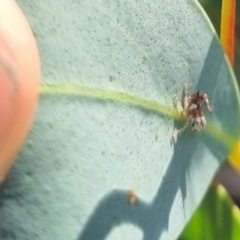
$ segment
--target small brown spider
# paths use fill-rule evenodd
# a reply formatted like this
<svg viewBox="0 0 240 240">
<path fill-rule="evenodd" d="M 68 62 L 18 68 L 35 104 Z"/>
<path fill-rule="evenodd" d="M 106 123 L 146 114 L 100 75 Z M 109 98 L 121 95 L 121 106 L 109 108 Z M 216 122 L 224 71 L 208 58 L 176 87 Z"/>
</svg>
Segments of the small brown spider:
<svg viewBox="0 0 240 240">
<path fill-rule="evenodd" d="M 194 133 L 201 132 L 204 128 L 206 124 L 206 120 L 202 108 L 201 104 L 204 103 L 206 106 L 209 112 L 213 112 L 209 102 L 207 94 L 205 92 L 201 91 L 194 92 L 193 94 L 189 95 L 189 85 L 185 83 L 183 90 L 183 92 L 182 105 L 177 96 L 178 95 L 174 95 L 174 104 L 178 111 L 179 112 L 185 116 L 186 120 L 187 120 L 185 124 L 182 128 L 179 129 L 174 131 L 172 135 L 172 140 L 174 141 L 176 140 L 178 135 L 182 133 L 187 127 L 190 124 L 192 128 L 192 132 Z"/>
</svg>

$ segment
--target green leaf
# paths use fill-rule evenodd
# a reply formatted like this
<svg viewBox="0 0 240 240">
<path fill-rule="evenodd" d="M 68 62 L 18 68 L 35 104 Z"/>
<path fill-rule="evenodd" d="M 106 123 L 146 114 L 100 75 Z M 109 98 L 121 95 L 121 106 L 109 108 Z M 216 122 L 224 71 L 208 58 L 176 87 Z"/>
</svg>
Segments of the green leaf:
<svg viewBox="0 0 240 240">
<path fill-rule="evenodd" d="M 80 240 L 111 239 L 162 239 L 176 239 L 200 202 L 211 180 L 224 158 L 228 155 L 239 136 L 239 95 L 234 78 L 215 34 L 204 14 L 196 2 L 183 0 L 173 1 L 94 1 L 88 0 L 76 1 L 72 0 L 46 1 L 20 1 L 20 2 L 31 23 L 38 42 L 42 63 L 42 74 L 43 82 L 38 113 L 28 141 L 1 192 L 1 216 L 5 218 L 0 233 L 9 232 L 22 240 L 26 235 L 30 239 L 76 239 Z M 175 145 L 171 145 L 170 139 L 175 127 L 179 128 L 184 124 L 173 109 L 172 99 L 175 93 L 180 94 L 185 83 L 191 83 L 191 91 L 206 90 L 214 110 L 213 114 L 206 114 L 208 125 L 204 133 L 193 136 L 189 129 L 178 139 Z M 136 205 L 129 205 L 129 192 L 132 188 L 136 195 Z"/>
<path fill-rule="evenodd" d="M 184 230 L 179 240 L 204 240 L 221 239 L 225 239 L 238 240 L 240 233 L 240 213 L 238 207 L 232 203 L 232 201 L 223 187 L 219 186 L 216 188 L 210 188 L 202 203 L 199 208 L 194 214 L 192 218 Z"/>
</svg>

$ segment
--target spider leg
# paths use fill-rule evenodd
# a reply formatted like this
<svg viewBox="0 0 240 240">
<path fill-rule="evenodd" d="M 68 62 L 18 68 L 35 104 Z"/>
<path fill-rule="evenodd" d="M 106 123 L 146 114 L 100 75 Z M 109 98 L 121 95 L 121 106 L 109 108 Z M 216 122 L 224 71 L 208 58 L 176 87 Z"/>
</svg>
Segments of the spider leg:
<svg viewBox="0 0 240 240">
<path fill-rule="evenodd" d="M 183 108 L 181 103 L 177 95 L 175 94 L 174 93 L 173 100 L 174 106 L 179 113 L 182 113 L 183 112 Z"/>
<path fill-rule="evenodd" d="M 200 101 L 203 101 L 205 105 L 209 112 L 212 112 L 212 108 L 208 98 L 208 95 L 203 91 L 198 91 L 197 93 L 198 97 L 202 100 Z"/>
<path fill-rule="evenodd" d="M 189 99 L 189 85 L 188 83 L 184 85 L 182 97 L 182 103 L 184 112 L 187 112 L 188 103 Z"/>
<path fill-rule="evenodd" d="M 209 112 L 212 112 L 212 108 L 209 102 L 207 95 L 205 95 L 204 102 Z"/>
<path fill-rule="evenodd" d="M 186 122 L 183 127 L 177 130 L 178 129 L 175 129 L 171 137 L 172 142 L 175 142 L 176 141 L 178 136 L 185 131 L 188 125 L 188 122 Z"/>
</svg>

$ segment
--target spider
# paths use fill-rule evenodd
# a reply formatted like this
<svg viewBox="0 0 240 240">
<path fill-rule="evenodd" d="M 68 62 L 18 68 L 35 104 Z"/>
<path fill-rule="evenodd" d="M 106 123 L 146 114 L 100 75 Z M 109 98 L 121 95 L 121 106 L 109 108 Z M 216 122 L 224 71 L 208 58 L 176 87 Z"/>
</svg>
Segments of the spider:
<svg viewBox="0 0 240 240">
<path fill-rule="evenodd" d="M 174 95 L 174 104 L 177 109 L 177 111 L 181 113 L 186 119 L 186 121 L 185 125 L 181 128 L 177 130 L 175 129 L 171 137 L 174 142 L 177 138 L 177 136 L 181 134 L 186 129 L 188 125 L 191 125 L 192 131 L 194 133 L 201 132 L 204 128 L 206 124 L 206 120 L 202 108 L 202 103 L 204 103 L 207 108 L 209 112 L 212 112 L 212 108 L 210 105 L 207 94 L 205 92 L 201 91 L 197 91 L 190 95 L 189 94 L 189 84 L 185 84 L 183 90 L 183 92 L 182 105 L 177 96 L 178 95 Z"/>
</svg>

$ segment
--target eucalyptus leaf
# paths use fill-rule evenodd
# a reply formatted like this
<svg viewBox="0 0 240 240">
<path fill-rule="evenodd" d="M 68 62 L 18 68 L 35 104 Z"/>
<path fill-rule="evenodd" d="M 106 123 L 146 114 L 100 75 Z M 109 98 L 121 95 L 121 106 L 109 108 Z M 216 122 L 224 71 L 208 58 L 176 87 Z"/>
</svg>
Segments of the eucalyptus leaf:
<svg viewBox="0 0 240 240">
<path fill-rule="evenodd" d="M 1 217 L 0 237 L 7 239 L 50 239 L 68 240 L 135 239 L 156 240 L 176 239 L 200 202 L 210 182 L 223 160 L 228 155 L 239 136 L 239 94 L 236 83 L 214 31 L 198 3 L 190 0 L 132 1 L 89 0 L 29 1 L 18 0 L 30 22 L 38 42 L 42 64 L 42 76 L 43 82 L 38 113 L 27 143 L 1 191 Z M 173 110 L 172 98 L 175 93 L 181 94 L 184 83 L 190 83 L 192 91 L 205 90 L 214 109 L 212 114 L 206 113 L 207 127 L 203 134 L 192 135 L 190 128 L 178 138 L 176 144 L 171 144 L 170 139 L 175 128 L 180 128 L 183 124 Z M 133 203 L 129 204 L 129 191 L 134 192 Z"/>
</svg>

